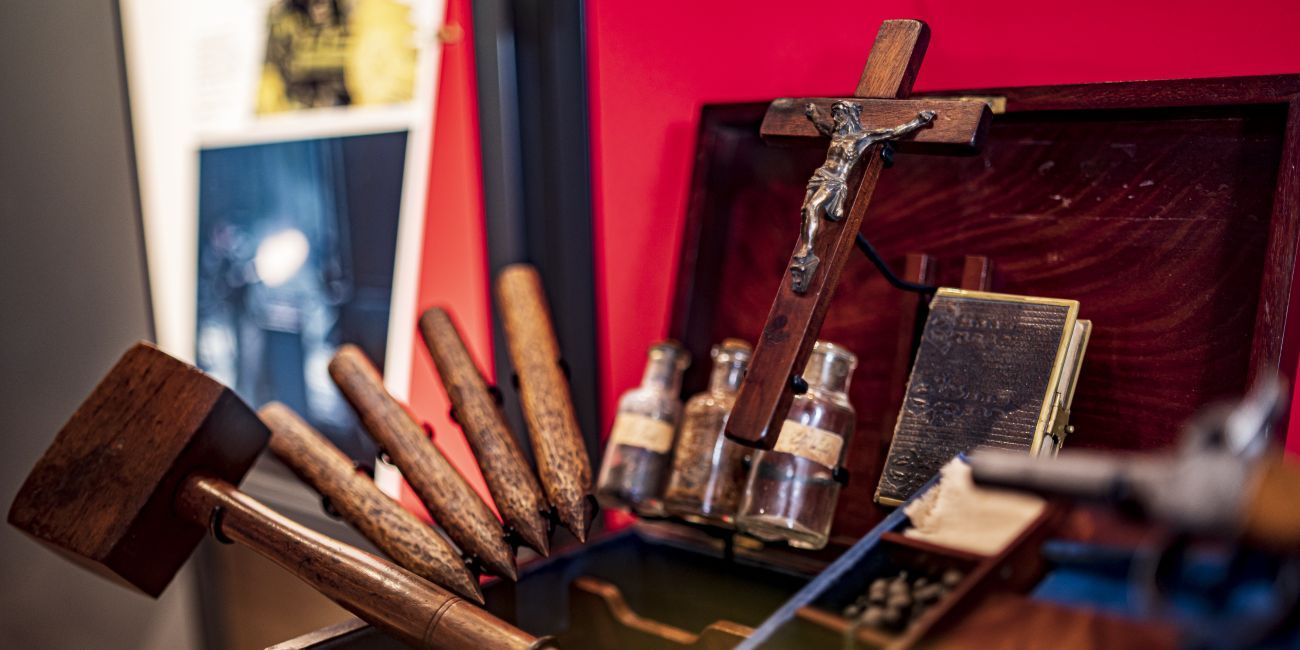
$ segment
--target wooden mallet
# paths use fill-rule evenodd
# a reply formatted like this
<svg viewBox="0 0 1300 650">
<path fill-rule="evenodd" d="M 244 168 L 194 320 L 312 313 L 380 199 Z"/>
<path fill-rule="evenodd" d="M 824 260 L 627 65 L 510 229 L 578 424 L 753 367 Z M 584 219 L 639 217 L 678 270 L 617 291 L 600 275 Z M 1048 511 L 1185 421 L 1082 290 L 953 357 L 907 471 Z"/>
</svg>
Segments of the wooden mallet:
<svg viewBox="0 0 1300 650">
<path fill-rule="evenodd" d="M 224 542 L 238 541 L 279 565 L 358 616 L 413 646 L 431 648 L 548 647 L 549 640 L 538 640 L 406 570 L 299 525 L 234 488 L 267 443 L 269 432 L 253 411 L 225 387 L 196 369 L 142 342 L 129 350 L 81 405 L 28 476 L 9 512 L 10 523 L 88 569 L 153 596 L 160 594 L 208 530 Z"/>
</svg>

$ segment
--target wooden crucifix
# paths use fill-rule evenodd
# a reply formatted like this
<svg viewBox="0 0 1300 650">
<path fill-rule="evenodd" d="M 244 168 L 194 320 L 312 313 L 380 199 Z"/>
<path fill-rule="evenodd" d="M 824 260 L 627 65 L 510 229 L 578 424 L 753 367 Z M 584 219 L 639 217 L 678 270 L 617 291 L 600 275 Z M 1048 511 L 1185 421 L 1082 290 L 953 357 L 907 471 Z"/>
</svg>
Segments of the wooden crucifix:
<svg viewBox="0 0 1300 650">
<path fill-rule="evenodd" d="M 757 344 L 747 376 L 727 425 L 727 436 L 743 444 L 768 449 L 774 446 L 794 395 L 808 389 L 800 376 L 820 330 L 841 271 L 855 245 L 855 240 L 884 163 L 883 148 L 894 140 L 918 151 L 969 153 L 979 146 L 992 116 L 986 102 L 957 99 L 908 99 L 929 39 L 928 26 L 917 20 L 893 20 L 882 23 L 853 98 L 778 99 L 770 104 L 762 125 L 762 135 L 770 140 L 822 137 L 831 139 L 827 159 L 810 179 L 802 210 L 802 223 L 797 244 Z"/>
</svg>

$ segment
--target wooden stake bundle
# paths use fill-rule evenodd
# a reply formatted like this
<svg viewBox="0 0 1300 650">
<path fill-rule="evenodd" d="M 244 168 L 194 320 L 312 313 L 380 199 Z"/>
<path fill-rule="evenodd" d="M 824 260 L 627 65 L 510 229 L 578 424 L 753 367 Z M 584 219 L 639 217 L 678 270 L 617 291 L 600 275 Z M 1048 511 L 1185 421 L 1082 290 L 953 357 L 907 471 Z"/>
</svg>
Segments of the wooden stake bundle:
<svg viewBox="0 0 1300 650">
<path fill-rule="evenodd" d="M 504 532 L 497 518 L 464 478 L 441 453 L 401 404 L 388 393 L 377 370 L 357 346 L 346 345 L 341 347 L 329 366 L 330 374 L 345 396 L 358 412 L 366 428 L 392 459 L 435 520 L 467 555 L 477 558 L 487 568 L 498 575 L 514 580 L 517 576 L 513 554 L 504 539 Z"/>
<path fill-rule="evenodd" d="M 349 459 L 323 436 L 285 405 L 273 402 L 259 410 L 259 416 L 271 431 L 270 450 L 304 481 L 326 497 L 342 517 L 373 543 L 406 569 L 479 604 L 484 602 L 477 580 L 465 565 L 458 551 L 438 533 L 381 491 L 369 478 L 358 473 Z"/>
<path fill-rule="evenodd" d="M 540 487 L 501 412 L 488 390 L 488 385 L 473 360 L 459 332 L 446 311 L 440 308 L 432 308 L 424 312 L 419 321 L 419 328 L 453 408 L 456 418 L 473 450 L 493 498 L 506 524 L 512 527 L 523 541 L 543 555 L 548 554 L 548 528 L 543 514 L 548 508 Z"/>
</svg>

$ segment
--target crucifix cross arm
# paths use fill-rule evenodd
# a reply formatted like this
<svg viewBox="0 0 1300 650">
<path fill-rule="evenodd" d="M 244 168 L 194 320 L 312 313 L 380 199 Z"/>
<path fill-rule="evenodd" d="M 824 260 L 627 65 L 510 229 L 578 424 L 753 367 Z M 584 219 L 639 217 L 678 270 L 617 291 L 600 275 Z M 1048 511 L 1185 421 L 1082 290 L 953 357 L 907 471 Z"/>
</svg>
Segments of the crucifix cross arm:
<svg viewBox="0 0 1300 650">
<path fill-rule="evenodd" d="M 830 137 L 833 126 L 824 117 L 835 102 L 843 102 L 861 107 L 860 123 L 866 132 L 894 128 L 916 118 L 921 112 L 932 111 L 935 115 L 929 126 L 900 137 L 898 141 L 901 149 L 909 152 L 970 154 L 976 152 L 991 120 L 991 112 L 986 101 L 973 99 L 920 99 L 896 100 L 849 98 L 783 98 L 772 101 L 766 113 L 761 128 L 761 134 L 769 143 L 780 144 Z M 816 114 L 822 124 L 816 124 L 806 115 L 810 112 Z"/>
<path fill-rule="evenodd" d="M 980 145 L 992 116 L 986 102 L 960 99 L 907 99 L 929 39 L 928 29 L 921 21 L 897 20 L 883 23 L 853 98 L 782 98 L 771 103 L 762 124 L 762 136 L 771 141 L 830 138 L 826 163 L 808 180 L 799 239 L 756 346 L 747 375 L 728 420 L 727 436 L 743 444 L 768 449 L 774 446 L 794 395 L 808 388 L 800 376 L 816 340 L 841 271 L 851 251 L 883 165 L 880 154 L 881 142 L 896 139 L 905 150 L 935 153 L 973 153 Z"/>
<path fill-rule="evenodd" d="M 823 118 L 817 104 L 810 102 L 805 105 L 804 115 L 807 119 L 822 136 L 830 137 L 834 129 L 834 125 L 833 121 Z"/>
</svg>

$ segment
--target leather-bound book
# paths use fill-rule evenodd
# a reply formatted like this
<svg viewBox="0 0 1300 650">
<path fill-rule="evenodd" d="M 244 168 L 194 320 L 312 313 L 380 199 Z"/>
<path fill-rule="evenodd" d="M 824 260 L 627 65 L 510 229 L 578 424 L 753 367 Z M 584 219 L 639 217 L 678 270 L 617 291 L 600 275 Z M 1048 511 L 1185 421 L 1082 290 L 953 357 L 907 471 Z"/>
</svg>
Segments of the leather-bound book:
<svg viewBox="0 0 1300 650">
<path fill-rule="evenodd" d="M 1055 455 L 1069 429 L 1068 417 L 1078 373 L 1091 329 L 1091 322 L 1078 319 L 1079 302 L 943 288 L 933 298 L 875 499 L 883 505 L 899 505 L 955 455 L 981 447 L 1022 450 L 1028 454 Z"/>
</svg>

